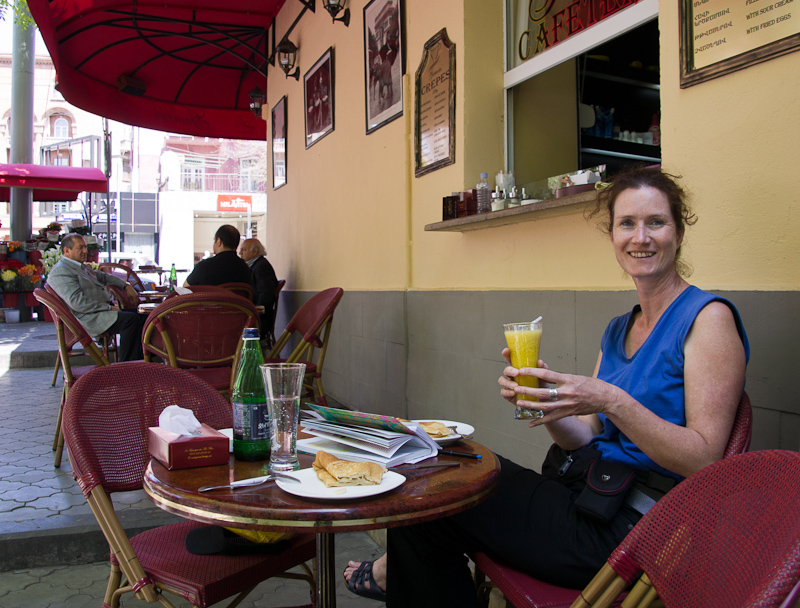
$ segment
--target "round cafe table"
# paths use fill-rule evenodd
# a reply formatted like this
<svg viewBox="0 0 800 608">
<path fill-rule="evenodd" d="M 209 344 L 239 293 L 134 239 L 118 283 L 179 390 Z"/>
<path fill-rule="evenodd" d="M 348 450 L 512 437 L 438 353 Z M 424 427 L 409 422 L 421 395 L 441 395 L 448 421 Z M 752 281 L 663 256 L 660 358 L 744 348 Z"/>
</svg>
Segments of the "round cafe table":
<svg viewBox="0 0 800 608">
<path fill-rule="evenodd" d="M 272 482 L 256 487 L 198 493 L 197 488 L 208 485 L 219 485 L 266 474 L 266 463 L 247 463 L 231 459 L 228 465 L 168 471 L 158 460 L 152 459 L 144 474 L 144 489 L 153 502 L 165 511 L 204 523 L 257 530 L 309 532 L 317 533 L 317 601 L 320 608 L 335 608 L 334 537 L 335 532 L 349 532 L 408 525 L 436 519 L 465 510 L 485 500 L 494 490 L 499 477 L 499 462 L 491 451 L 474 441 L 463 441 L 453 447 L 458 451 L 480 454 L 481 460 L 443 455 L 423 462 L 456 461 L 462 466 L 454 467 L 396 471 L 406 477 L 406 481 L 396 489 L 373 497 L 354 500 L 315 500 L 303 498 L 284 492 Z M 310 467 L 314 457 L 300 454 L 301 469 Z"/>
</svg>

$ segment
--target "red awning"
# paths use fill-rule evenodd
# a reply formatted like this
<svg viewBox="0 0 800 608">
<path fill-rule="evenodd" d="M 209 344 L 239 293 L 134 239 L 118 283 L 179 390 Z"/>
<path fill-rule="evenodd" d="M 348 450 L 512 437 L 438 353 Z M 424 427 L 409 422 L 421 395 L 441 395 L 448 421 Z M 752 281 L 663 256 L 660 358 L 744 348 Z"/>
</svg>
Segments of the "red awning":
<svg viewBox="0 0 800 608">
<path fill-rule="evenodd" d="M 75 200 L 77 193 L 86 191 L 103 193 L 107 192 L 107 179 L 104 173 L 99 168 L 93 168 L 23 164 L 0 164 L 0 201 L 6 202 L 10 201 L 10 187 L 32 188 L 34 201 L 66 201 Z"/>
<path fill-rule="evenodd" d="M 208 137 L 262 140 L 266 139 L 266 123 L 249 109 L 249 92 L 257 86 L 264 92 L 267 85 L 268 29 L 286 0 L 166 0 L 156 3 L 145 3 L 134 0 L 29 0 L 28 4 L 55 65 L 57 76 L 57 88 L 68 102 L 87 111 L 125 123 L 163 131 Z"/>
</svg>

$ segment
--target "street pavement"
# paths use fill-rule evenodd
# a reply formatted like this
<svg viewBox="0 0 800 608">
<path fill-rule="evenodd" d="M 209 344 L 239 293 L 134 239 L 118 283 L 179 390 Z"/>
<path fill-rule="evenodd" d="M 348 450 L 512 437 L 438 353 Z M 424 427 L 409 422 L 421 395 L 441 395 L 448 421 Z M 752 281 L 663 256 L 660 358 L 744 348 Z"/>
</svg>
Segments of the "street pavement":
<svg viewBox="0 0 800 608">
<path fill-rule="evenodd" d="M 107 547 L 93 516 L 72 476 L 66 449 L 60 470 L 53 466 L 52 442 L 63 382 L 61 373 L 54 388 L 51 383 L 57 348 L 55 329 L 52 323 L 34 322 L 11 324 L 0 322 L 0 608 L 101 608 L 108 576 Z M 176 519 L 154 506 L 142 491 L 114 494 L 115 509 L 129 534 Z M 308 602 L 307 584 L 297 581 L 275 579 L 263 582 L 239 605 L 244 608 L 294 605 Z M 364 532 L 336 535 L 336 570 L 341 573 L 348 560 L 375 559 L 383 550 Z M 337 605 L 342 608 L 377 606 L 376 602 L 350 594 L 340 577 L 337 584 Z M 126 608 L 149 605 L 130 596 L 122 602 Z M 175 605 L 182 608 L 190 605 L 168 595 Z"/>
</svg>

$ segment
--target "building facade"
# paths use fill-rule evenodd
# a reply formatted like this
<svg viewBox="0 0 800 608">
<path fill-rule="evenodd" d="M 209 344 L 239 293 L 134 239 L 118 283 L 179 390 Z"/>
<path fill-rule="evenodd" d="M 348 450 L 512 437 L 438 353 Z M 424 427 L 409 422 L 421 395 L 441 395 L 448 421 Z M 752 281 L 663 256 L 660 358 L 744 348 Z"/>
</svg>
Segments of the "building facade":
<svg viewBox="0 0 800 608">
<path fill-rule="evenodd" d="M 503 454 L 538 467 L 550 442 L 547 432 L 513 420 L 510 406 L 500 398 L 497 380 L 502 371 L 503 323 L 544 316 L 543 360 L 559 372 L 592 374 L 603 330 L 610 319 L 631 309 L 636 297 L 632 282 L 621 274 L 607 238 L 585 218 L 587 199 L 467 231 L 425 230 L 442 221 L 442 196 L 475 187 L 480 174 L 512 169 L 523 182 L 556 173 L 541 168 L 553 157 L 577 170 L 576 125 L 559 139 L 558 120 L 544 108 L 578 114 L 575 78 L 562 73 L 570 59 L 550 60 L 558 45 L 529 60 L 554 63 L 535 78 L 510 85 L 504 14 L 525 9 L 527 2 L 453 0 L 403 2 L 405 60 L 402 118 L 366 134 L 363 3 L 351 2 L 351 27 L 332 22 L 324 11 L 304 15 L 289 37 L 299 47 L 298 64 L 302 75 L 332 46 L 335 64 L 335 131 L 306 149 L 304 139 L 304 80 L 294 81 L 271 67 L 267 106 L 287 96 L 286 185 L 270 193 L 266 239 L 272 263 L 287 282 L 281 314 L 285 316 L 312 293 L 340 285 L 346 293 L 336 313 L 325 372 L 325 389 L 336 399 L 354 408 L 415 418 L 433 417 L 462 420 L 476 426 L 476 439 Z M 752 448 L 800 448 L 800 401 L 792 370 L 798 359 L 799 328 L 793 314 L 800 303 L 800 272 L 793 260 L 800 251 L 800 198 L 787 177 L 800 159 L 800 53 L 794 52 L 688 88 L 680 88 L 680 32 L 677 2 L 642 3 L 648 23 L 657 17 L 660 150 L 663 168 L 681 177 L 700 220 L 686 234 L 684 253 L 694 269 L 690 282 L 730 298 L 741 311 L 752 349 L 746 387 L 756 411 Z M 418 177 L 414 171 L 415 77 L 426 42 L 444 27 L 455 46 L 455 163 Z M 299 11 L 298 3 L 286 3 L 278 17 L 275 28 L 279 39 Z M 506 99 L 519 95 L 533 97 L 526 116 L 514 115 Z M 627 31 L 630 27 L 611 20 L 601 27 Z M 595 36 L 599 23 L 574 37 Z M 527 144 L 509 153 L 509 140 Z M 644 10 L 634 5 L 619 12 Z"/>
</svg>

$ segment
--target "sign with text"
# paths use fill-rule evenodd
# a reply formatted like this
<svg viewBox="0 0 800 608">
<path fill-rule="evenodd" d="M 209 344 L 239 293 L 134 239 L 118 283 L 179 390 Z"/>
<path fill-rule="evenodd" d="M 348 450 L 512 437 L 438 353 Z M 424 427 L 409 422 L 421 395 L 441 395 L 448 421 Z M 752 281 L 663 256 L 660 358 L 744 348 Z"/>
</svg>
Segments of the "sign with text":
<svg viewBox="0 0 800 608">
<path fill-rule="evenodd" d="M 252 209 L 252 195 L 222 194 L 217 194 L 217 211 L 247 212 Z"/>
<path fill-rule="evenodd" d="M 681 8 L 682 48 L 682 67 L 681 84 L 682 88 L 722 75 L 797 49 L 800 44 L 800 11 L 795 10 L 799 0 L 683 0 Z"/>
<path fill-rule="evenodd" d="M 455 162 L 455 46 L 448 38 L 446 29 L 442 29 L 425 44 L 423 57 L 415 76 L 415 176 L 418 177 L 432 171 Z"/>
<path fill-rule="evenodd" d="M 510 68 L 515 66 L 561 42 L 625 8 L 635 4 L 640 0 L 515 0 L 514 9 L 509 12 L 515 22 L 509 30 L 516 33 L 516 57 L 510 57 Z"/>
</svg>

